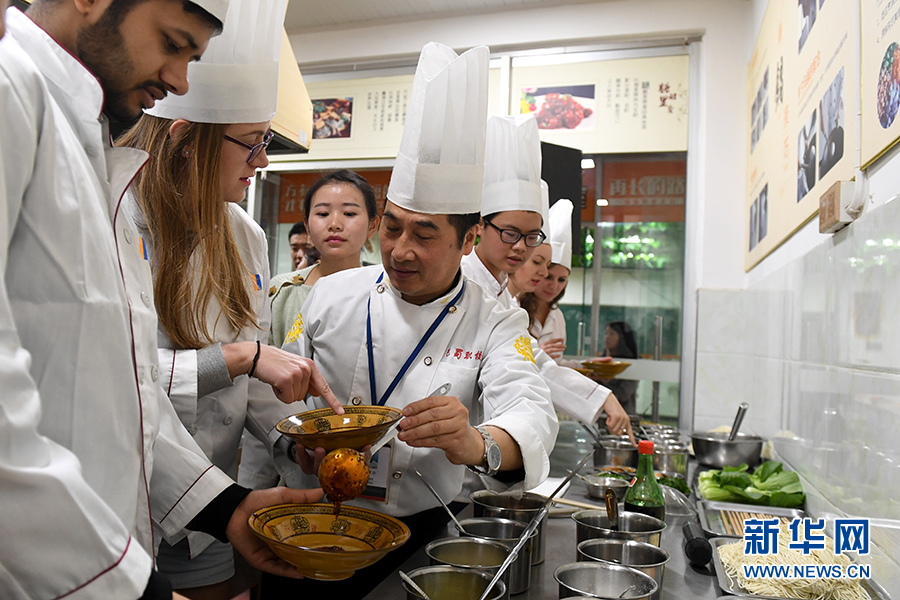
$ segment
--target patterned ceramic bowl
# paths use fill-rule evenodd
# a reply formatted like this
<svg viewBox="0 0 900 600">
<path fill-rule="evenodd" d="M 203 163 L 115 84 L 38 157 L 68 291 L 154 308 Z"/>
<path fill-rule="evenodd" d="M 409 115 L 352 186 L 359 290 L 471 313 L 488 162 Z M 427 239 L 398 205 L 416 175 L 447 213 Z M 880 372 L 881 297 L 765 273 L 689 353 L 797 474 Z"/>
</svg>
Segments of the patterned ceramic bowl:
<svg viewBox="0 0 900 600">
<path fill-rule="evenodd" d="M 584 361 L 581 363 L 582 367 L 579 371 L 587 371 L 590 376 L 605 378 L 611 378 L 620 374 L 629 367 L 631 363 L 622 361 L 614 360 L 610 362 L 604 362 Z"/>
<path fill-rule="evenodd" d="M 334 517 L 332 504 L 285 504 L 270 507 L 256 512 L 249 519 L 250 528 L 259 537 L 280 557 L 296 567 L 304 576 L 319 580 L 339 580 L 349 578 L 357 570 L 375 563 L 389 552 L 402 546 L 411 535 L 407 526 L 398 520 L 374 511 L 345 505 L 341 507 L 339 518 Z"/>
<path fill-rule="evenodd" d="M 378 406 L 346 406 L 344 415 L 338 415 L 330 408 L 312 410 L 285 418 L 276 425 L 278 431 L 308 448 L 322 447 L 328 452 L 341 448 L 350 448 L 360 451 L 366 446 L 376 441 L 395 423 L 403 416 L 398 408 Z"/>
</svg>

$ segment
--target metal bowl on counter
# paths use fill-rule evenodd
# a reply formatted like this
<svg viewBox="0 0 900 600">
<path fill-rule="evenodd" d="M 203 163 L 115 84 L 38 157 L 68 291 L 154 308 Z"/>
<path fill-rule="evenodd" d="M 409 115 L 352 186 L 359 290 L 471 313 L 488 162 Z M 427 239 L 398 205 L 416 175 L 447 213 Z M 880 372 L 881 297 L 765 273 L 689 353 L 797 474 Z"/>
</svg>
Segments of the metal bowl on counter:
<svg viewBox="0 0 900 600">
<path fill-rule="evenodd" d="M 459 568 L 445 565 L 418 568 L 409 572 L 408 576 L 426 593 L 431 600 L 478 600 L 494 576 L 481 570 Z M 500 600 L 506 592 L 506 587 L 502 581 L 498 581 L 488 596 L 488 600 Z M 402 584 L 405 591 L 407 600 L 420 600 L 424 599 L 403 580 Z"/>
<path fill-rule="evenodd" d="M 633 512 L 620 512 L 616 529 L 611 529 L 611 523 L 605 510 L 585 510 L 574 513 L 572 517 L 576 524 L 576 539 L 577 543 L 590 539 L 621 539 L 632 540 L 649 543 L 659 548 L 662 533 L 666 526 L 665 522 L 650 516 Z"/>
<path fill-rule="evenodd" d="M 649 600 L 659 587 L 657 583 L 651 576 L 630 567 L 598 562 L 579 562 L 560 566 L 555 572 L 554 576 L 559 585 L 559 595 L 560 599 L 586 595 L 590 597 L 604 599 Z"/>
<path fill-rule="evenodd" d="M 587 487 L 589 496 L 598 499 L 605 500 L 606 489 L 613 489 L 619 502 L 623 501 L 625 493 L 629 487 L 629 481 L 622 479 L 611 477 L 583 476 L 581 478 L 585 483 Z"/>
<path fill-rule="evenodd" d="M 646 543 L 628 540 L 608 539 L 593 539 L 582 542 L 577 545 L 578 562 L 593 561 L 616 564 L 634 568 L 652 577 L 660 587 L 652 597 L 658 600 L 662 586 L 665 566 L 669 559 L 669 554 L 660 548 Z"/>
<path fill-rule="evenodd" d="M 728 433 L 692 432 L 691 436 L 694 453 L 697 459 L 701 464 L 717 468 L 721 468 L 725 466 L 739 466 L 745 462 L 750 468 L 761 464 L 761 453 L 764 440 L 760 437 L 742 433 L 738 433 L 736 440 L 728 441 Z"/>
<path fill-rule="evenodd" d="M 626 466 L 636 468 L 638 463 L 638 455 L 637 448 L 631 444 L 627 438 L 609 437 L 605 436 L 593 445 L 595 449 L 593 458 L 595 467 L 614 466 Z"/>
<path fill-rule="evenodd" d="M 511 519 L 492 517 L 479 517 L 461 520 L 461 524 L 468 537 L 484 539 L 502 543 L 511 551 L 527 528 L 527 524 Z M 537 532 L 535 530 L 530 539 L 520 551 L 507 570 L 510 594 L 517 594 L 525 591 L 529 588 L 533 549 L 536 543 Z"/>
</svg>

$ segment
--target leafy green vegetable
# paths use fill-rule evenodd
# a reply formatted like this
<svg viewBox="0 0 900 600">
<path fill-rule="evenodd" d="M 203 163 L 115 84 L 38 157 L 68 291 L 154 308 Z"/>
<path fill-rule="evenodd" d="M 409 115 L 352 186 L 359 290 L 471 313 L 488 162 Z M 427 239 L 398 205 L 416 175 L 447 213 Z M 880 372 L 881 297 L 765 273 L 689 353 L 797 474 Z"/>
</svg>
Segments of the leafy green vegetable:
<svg viewBox="0 0 900 600">
<path fill-rule="evenodd" d="M 686 483 L 685 480 L 679 477 L 671 477 L 664 475 L 658 478 L 658 482 L 662 485 L 666 485 L 680 491 L 686 495 L 691 495 L 691 490 Z"/>
<path fill-rule="evenodd" d="M 781 462 L 766 461 L 753 474 L 747 474 L 748 467 L 745 463 L 739 467 L 726 467 L 721 470 L 710 470 L 700 473 L 698 480 L 699 491 L 703 497 L 709 500 L 793 508 L 802 506 L 805 500 L 798 473 L 785 471 Z"/>
</svg>

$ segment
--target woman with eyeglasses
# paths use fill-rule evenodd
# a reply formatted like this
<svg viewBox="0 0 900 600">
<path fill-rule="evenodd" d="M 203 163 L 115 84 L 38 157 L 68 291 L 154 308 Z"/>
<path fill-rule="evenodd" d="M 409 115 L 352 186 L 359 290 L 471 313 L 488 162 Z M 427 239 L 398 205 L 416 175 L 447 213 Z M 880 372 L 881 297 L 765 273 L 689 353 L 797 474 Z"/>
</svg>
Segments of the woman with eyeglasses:
<svg viewBox="0 0 900 600">
<path fill-rule="evenodd" d="M 296 467 L 286 456 L 273 425 L 280 419 L 299 410 L 272 397 L 289 402 L 296 381 L 297 357 L 266 344 L 270 320 L 267 293 L 269 277 L 267 242 L 263 229 L 239 206 L 256 171 L 268 164 L 266 149 L 273 136 L 269 122 L 234 124 L 188 122 L 145 114 L 116 144 L 143 149 L 152 157 L 131 186 L 133 216 L 143 237 L 138 241 L 154 275 L 155 304 L 159 317 L 160 379 L 185 427 L 215 464 L 236 478 L 238 449 L 244 426 L 277 457 L 283 475 Z M 230 545 L 215 541 L 206 550 L 192 532 L 186 541 L 170 546 L 164 539 L 159 550 L 159 567 L 182 593 L 193 598 L 230 598 L 224 590 L 233 571 Z"/>
</svg>

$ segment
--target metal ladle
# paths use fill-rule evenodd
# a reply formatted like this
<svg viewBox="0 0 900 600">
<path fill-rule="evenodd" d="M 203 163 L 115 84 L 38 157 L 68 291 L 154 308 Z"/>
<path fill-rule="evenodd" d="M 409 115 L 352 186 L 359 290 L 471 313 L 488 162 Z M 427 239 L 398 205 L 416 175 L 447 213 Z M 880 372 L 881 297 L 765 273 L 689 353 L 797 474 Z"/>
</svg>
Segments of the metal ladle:
<svg viewBox="0 0 900 600">
<path fill-rule="evenodd" d="M 427 593 L 418 585 L 414 581 L 414 580 L 401 570 L 402 571 L 398 571 L 401 578 L 404 581 L 413 588 L 413 590 L 426 600 L 431 600 Z"/>
<path fill-rule="evenodd" d="M 468 535 L 463 527 L 456 517 L 439 495 L 435 489 L 431 485 L 418 470 L 414 468 L 413 470 L 423 483 L 440 503 L 445 510 L 460 533 L 464 535 Z"/>
<path fill-rule="evenodd" d="M 749 407 L 749 403 L 744 402 L 740 404 L 727 441 L 733 441 L 737 438 L 738 431 L 741 425 L 745 415 Z"/>
</svg>

